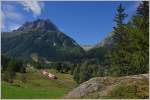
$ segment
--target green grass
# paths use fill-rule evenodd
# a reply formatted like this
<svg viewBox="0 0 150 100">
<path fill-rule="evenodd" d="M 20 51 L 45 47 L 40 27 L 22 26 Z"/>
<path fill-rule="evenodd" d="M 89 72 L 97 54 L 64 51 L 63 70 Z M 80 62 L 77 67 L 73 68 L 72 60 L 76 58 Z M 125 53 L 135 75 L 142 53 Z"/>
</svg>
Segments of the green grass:
<svg viewBox="0 0 150 100">
<path fill-rule="evenodd" d="M 128 81 L 130 82 L 124 83 L 123 83 L 118 86 L 109 93 L 107 97 L 104 98 L 119 99 L 147 99 L 149 96 L 149 91 L 148 93 L 149 85 L 148 85 L 149 83 L 147 79 L 141 79 L 143 80 L 138 79 L 137 81 L 136 79 L 136 82 L 132 80 Z"/>
<path fill-rule="evenodd" d="M 6 99 L 14 98 L 12 99 L 23 98 L 35 98 L 40 99 L 40 98 L 44 99 L 51 98 L 62 98 L 72 89 L 76 86 L 76 82 L 73 79 L 71 75 L 67 74 L 57 73 L 56 71 L 52 70 L 49 71 L 52 73 L 56 73 L 54 74 L 59 77 L 58 78 L 57 80 L 50 80 L 45 76 L 42 75 L 40 71 L 34 72 L 29 72 L 25 74 L 26 80 L 26 81 L 24 84 L 21 80 L 21 74 L 18 73 L 15 79 L 13 84 L 2 81 L 2 98 L 8 98 Z"/>
</svg>

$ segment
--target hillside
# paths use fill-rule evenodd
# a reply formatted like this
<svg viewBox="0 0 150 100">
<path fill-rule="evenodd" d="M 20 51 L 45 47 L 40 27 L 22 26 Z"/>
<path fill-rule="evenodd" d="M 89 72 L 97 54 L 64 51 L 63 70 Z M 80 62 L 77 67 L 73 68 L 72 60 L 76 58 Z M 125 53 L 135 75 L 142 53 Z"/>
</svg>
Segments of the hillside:
<svg viewBox="0 0 150 100">
<path fill-rule="evenodd" d="M 96 58 L 97 59 L 98 58 L 100 62 L 104 62 L 105 56 L 106 53 L 107 55 L 107 52 L 111 50 L 111 48 L 113 45 L 114 44 L 113 39 L 113 32 L 109 32 L 111 33 L 108 33 L 106 37 L 101 41 L 95 45 L 91 46 L 92 45 L 81 45 L 81 46 L 86 52 L 84 56 L 85 59 L 95 59 Z"/>
<path fill-rule="evenodd" d="M 94 47 L 94 45 L 81 45 L 82 48 L 86 51 L 88 51 Z"/>
<path fill-rule="evenodd" d="M 141 99 L 148 98 L 148 84 L 149 74 L 142 74 L 140 75 L 127 76 L 117 77 L 99 77 L 93 78 L 81 84 L 80 85 L 80 86 L 74 89 L 70 92 L 69 93 L 66 97 L 67 98 L 92 98 L 90 99 L 104 98 L 113 99 L 111 98 L 118 99 L 125 99 L 130 98 L 137 99 L 137 98 Z"/>
<path fill-rule="evenodd" d="M 26 59 L 31 59 L 31 57 L 33 54 L 37 56 L 39 57 L 37 58 L 42 58 L 51 61 L 60 61 L 73 60 L 81 54 L 79 53 L 83 53 L 84 51 L 78 44 L 78 43 L 68 36 L 66 35 L 57 28 L 50 20 L 45 20 L 39 19 L 32 22 L 27 22 L 24 24 L 19 28 L 18 29 L 11 32 L 2 32 L 2 53 L 8 56 L 13 57 L 21 58 Z"/>
<path fill-rule="evenodd" d="M 106 37 L 101 41 L 94 46 L 94 48 L 104 47 L 109 48 L 112 46 L 113 42 L 113 32 L 109 32 L 111 33 L 108 33 Z"/>
<path fill-rule="evenodd" d="M 59 98 L 63 98 L 64 94 L 65 95 L 72 89 L 76 86 L 76 82 L 73 79 L 71 75 L 62 73 L 58 73 L 57 71 L 53 70 L 49 70 L 49 72 L 53 73 L 59 78 L 55 80 L 50 80 L 45 76 L 41 73 L 41 70 L 32 70 L 34 71 L 29 70 L 31 71 L 24 74 L 18 73 L 17 74 L 15 78 L 13 83 L 9 83 L 5 81 L 2 81 L 2 93 L 1 95 L 3 99 L 10 99 L 8 98 L 15 99 L 42 99 Z"/>
</svg>

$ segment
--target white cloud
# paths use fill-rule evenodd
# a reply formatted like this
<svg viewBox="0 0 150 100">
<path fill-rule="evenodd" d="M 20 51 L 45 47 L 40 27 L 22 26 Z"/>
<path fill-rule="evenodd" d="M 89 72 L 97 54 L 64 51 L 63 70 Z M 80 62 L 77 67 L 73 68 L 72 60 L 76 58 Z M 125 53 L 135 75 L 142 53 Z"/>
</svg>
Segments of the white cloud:
<svg viewBox="0 0 150 100">
<path fill-rule="evenodd" d="M 9 29 L 10 31 L 18 29 L 20 26 L 20 24 L 14 24 L 14 23 L 10 25 Z"/>
<path fill-rule="evenodd" d="M 44 7 L 44 3 L 40 2 L 35 0 L 36 1 L 33 0 L 32 2 L 31 0 L 29 1 L 25 0 L 27 1 L 20 1 L 20 3 L 24 6 L 24 10 L 29 11 L 27 12 L 32 11 L 35 16 L 37 16 L 41 15 L 42 9 Z"/>
<path fill-rule="evenodd" d="M 10 11 L 10 12 L 15 10 L 15 7 L 11 4 L 4 4 L 4 9 L 8 11 Z"/>
<path fill-rule="evenodd" d="M 1 17 L 0 22 L 1 26 L 1 30 L 4 29 L 5 25 L 4 24 L 4 14 L 2 10 L 1 11 Z"/>
<path fill-rule="evenodd" d="M 2 30 L 6 30 L 9 31 L 13 29 L 17 26 L 21 26 L 17 23 L 21 23 L 19 22 L 23 21 L 23 15 L 21 13 L 17 12 L 15 6 L 12 4 L 4 4 L 2 5 L 1 14 L 1 28 Z M 8 20 L 10 21 L 7 23 L 8 24 L 6 28 L 6 26 L 5 22 L 6 24 L 7 19 Z"/>
<path fill-rule="evenodd" d="M 21 21 L 23 18 L 22 14 L 14 12 L 5 12 L 5 17 L 10 19 L 13 20 L 17 21 Z"/>
<path fill-rule="evenodd" d="M 5 6 L 4 13 L 5 17 L 6 17 L 12 20 L 20 21 L 23 19 L 23 15 L 22 14 L 17 12 L 15 8 L 15 6 L 8 4 L 6 5 Z M 17 19 L 18 20 L 16 20 L 16 19 Z"/>
</svg>

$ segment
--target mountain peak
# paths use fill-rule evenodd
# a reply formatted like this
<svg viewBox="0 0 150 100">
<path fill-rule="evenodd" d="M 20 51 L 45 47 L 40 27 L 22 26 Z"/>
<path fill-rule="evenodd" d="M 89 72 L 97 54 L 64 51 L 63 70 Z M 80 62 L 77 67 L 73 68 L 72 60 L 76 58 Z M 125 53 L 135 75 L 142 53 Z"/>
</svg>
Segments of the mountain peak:
<svg viewBox="0 0 150 100">
<path fill-rule="evenodd" d="M 49 31 L 59 31 L 57 27 L 48 19 L 44 20 L 45 19 L 37 19 L 37 20 L 30 22 L 25 22 L 21 27 L 16 30 L 13 30 L 18 32 L 19 30 L 19 32 L 30 31 L 38 30 Z"/>
</svg>

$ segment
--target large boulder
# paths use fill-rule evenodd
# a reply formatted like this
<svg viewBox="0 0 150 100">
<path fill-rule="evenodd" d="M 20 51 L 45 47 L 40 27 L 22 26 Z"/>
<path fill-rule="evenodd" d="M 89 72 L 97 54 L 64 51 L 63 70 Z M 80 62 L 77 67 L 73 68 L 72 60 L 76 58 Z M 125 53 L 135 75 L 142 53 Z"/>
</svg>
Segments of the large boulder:
<svg viewBox="0 0 150 100">
<path fill-rule="evenodd" d="M 91 98 L 89 99 L 98 98 L 110 98 L 108 97 L 115 89 L 116 91 L 116 88 L 122 85 L 124 86 L 128 84 L 128 86 L 130 85 L 131 87 L 136 85 L 140 85 L 136 88 L 140 87 L 142 88 L 141 84 L 138 83 L 144 82 L 144 86 L 145 84 L 148 88 L 148 81 L 149 77 L 148 79 L 149 74 L 142 74 L 140 75 L 127 76 L 119 77 L 96 77 L 89 80 L 81 84 L 76 88 L 74 89 L 70 92 L 68 94 L 65 98 L 77 99 L 82 98 Z M 144 90 L 145 93 L 148 93 L 148 91 Z"/>
</svg>

